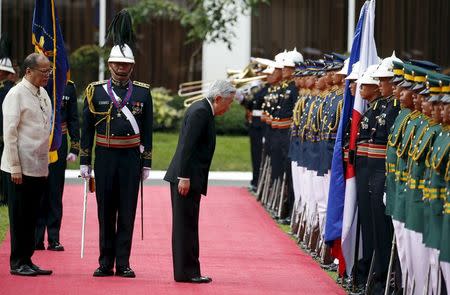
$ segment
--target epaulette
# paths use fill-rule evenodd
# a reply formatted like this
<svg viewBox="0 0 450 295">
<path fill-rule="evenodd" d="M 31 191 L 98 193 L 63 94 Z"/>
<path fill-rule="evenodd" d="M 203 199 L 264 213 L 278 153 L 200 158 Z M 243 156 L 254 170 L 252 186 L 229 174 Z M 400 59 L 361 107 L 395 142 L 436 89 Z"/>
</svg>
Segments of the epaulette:
<svg viewBox="0 0 450 295">
<path fill-rule="evenodd" d="M 96 81 L 89 84 L 90 85 L 94 86 L 106 84 L 108 80 L 102 80 L 100 81 Z"/>
<path fill-rule="evenodd" d="M 74 81 L 70 80 L 67 80 L 67 84 L 75 85 L 73 84 L 75 84 Z"/>
<path fill-rule="evenodd" d="M 137 81 L 133 81 L 133 85 L 139 86 L 145 88 L 149 89 L 150 87 L 150 85 L 149 84 Z"/>
</svg>

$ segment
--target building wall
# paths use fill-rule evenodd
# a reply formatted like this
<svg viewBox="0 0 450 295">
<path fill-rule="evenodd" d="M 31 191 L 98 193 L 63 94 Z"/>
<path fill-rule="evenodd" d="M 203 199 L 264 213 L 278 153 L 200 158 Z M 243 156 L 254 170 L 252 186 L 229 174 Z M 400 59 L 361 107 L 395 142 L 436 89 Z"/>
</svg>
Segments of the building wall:
<svg viewBox="0 0 450 295">
<path fill-rule="evenodd" d="M 347 20 L 347 10 L 348 0 L 272 0 L 270 6 L 261 4 L 259 16 L 252 16 L 252 55 L 272 58 L 277 53 L 286 48 L 290 49 L 295 46 L 307 55 L 314 57 L 315 53 L 321 53 L 335 51 L 341 53 L 346 52 Z M 425 1 L 421 0 L 377 0 L 375 26 L 375 36 L 378 52 L 381 57 L 391 56 L 393 49 L 401 59 L 414 58 L 431 60 L 445 68 L 450 67 L 450 57 L 448 53 L 450 46 L 449 30 L 450 26 L 450 1 L 444 0 Z M 356 10 L 355 17 L 359 18 L 359 12 L 365 0 L 356 0 Z"/>
<path fill-rule="evenodd" d="M 226 78 L 226 73 L 227 69 L 242 69 L 249 64 L 250 57 L 251 27 L 251 19 L 250 15 L 239 14 L 236 26 L 231 29 L 235 32 L 236 36 L 232 41 L 232 45 L 231 50 L 227 48 L 226 44 L 222 42 L 210 43 L 204 43 L 203 46 L 202 71 L 202 76 L 204 80 L 213 80 Z"/>
<path fill-rule="evenodd" d="M 178 89 L 178 84 L 189 79 L 189 61 L 195 49 L 200 48 L 200 50 L 193 61 L 193 79 L 201 78 L 201 43 L 191 44 L 185 44 L 186 32 L 177 22 L 173 21 L 153 19 L 144 24 L 139 25 L 136 30 L 137 40 L 137 46 L 135 54 L 136 62 L 133 79 L 149 83 L 154 87 L 161 86 L 174 90 Z M 55 1 L 62 31 L 69 55 L 82 45 L 98 43 L 98 0 L 61 0 Z M 34 5 L 34 0 L 2 0 L 2 32 L 6 32 L 11 36 L 13 43 L 13 58 L 15 63 L 21 64 L 25 56 L 33 51 L 31 40 L 31 30 Z M 137 0 L 112 0 L 107 2 L 107 26 L 116 13 L 122 8 L 137 2 Z M 97 71 L 80 73 L 84 76 L 88 75 L 93 82 L 98 76 Z M 77 83 L 77 72 L 71 78 Z"/>
</svg>

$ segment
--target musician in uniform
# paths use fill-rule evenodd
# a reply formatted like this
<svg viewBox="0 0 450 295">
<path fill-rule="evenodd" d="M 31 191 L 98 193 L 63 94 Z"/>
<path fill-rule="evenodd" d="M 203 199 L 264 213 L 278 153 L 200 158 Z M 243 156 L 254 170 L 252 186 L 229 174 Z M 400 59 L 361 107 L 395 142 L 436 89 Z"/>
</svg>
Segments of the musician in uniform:
<svg viewBox="0 0 450 295">
<path fill-rule="evenodd" d="M 96 193 L 98 212 L 100 243 L 99 267 L 95 271 L 93 275 L 97 277 L 110 276 L 114 274 L 113 269 L 115 263 L 116 276 L 129 277 L 135 277 L 135 273 L 130 267 L 129 261 L 131 249 L 135 216 L 137 204 L 140 179 L 146 179 L 149 175 L 152 157 L 152 121 L 153 117 L 152 98 L 148 84 L 130 80 L 135 62 L 130 38 L 119 38 L 123 43 L 113 41 L 116 45 L 112 48 L 108 61 L 111 76 L 109 80 L 91 83 L 86 89 L 83 113 L 80 160 L 80 172 L 83 178 L 89 178 L 91 173 L 92 155 L 95 140 L 95 163 Z M 115 18 L 110 27 L 110 32 L 120 33 L 117 27 L 131 30 L 131 19 L 127 11 L 123 10 Z"/>
</svg>

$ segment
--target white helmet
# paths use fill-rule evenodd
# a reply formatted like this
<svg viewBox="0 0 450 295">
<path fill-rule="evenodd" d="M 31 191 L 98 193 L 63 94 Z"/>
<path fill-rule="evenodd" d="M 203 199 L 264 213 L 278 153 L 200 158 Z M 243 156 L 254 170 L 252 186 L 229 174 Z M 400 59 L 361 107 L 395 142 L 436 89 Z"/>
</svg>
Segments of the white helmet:
<svg viewBox="0 0 450 295">
<path fill-rule="evenodd" d="M 346 80 L 357 80 L 359 76 L 360 64 L 360 62 L 358 61 L 352 65 L 352 70 L 350 74 L 344 79 Z"/>
<path fill-rule="evenodd" d="M 398 62 L 402 62 L 400 59 L 395 56 L 395 50 L 392 55 L 392 56 L 386 58 L 382 60 L 381 64 L 379 65 L 377 70 L 374 72 L 373 77 L 377 78 L 386 77 L 392 77 L 394 76 L 393 67 L 393 63 L 394 61 Z"/>
<path fill-rule="evenodd" d="M 11 59 L 7 57 L 0 59 L 0 70 L 8 72 L 14 74 L 16 73 L 12 65 Z"/>
<path fill-rule="evenodd" d="M 349 62 L 349 58 L 347 58 L 344 62 L 344 64 L 341 70 L 336 73 L 337 74 L 344 75 L 346 76 L 348 72 Z"/>
<path fill-rule="evenodd" d="M 284 60 L 287 58 L 288 54 L 287 50 L 283 50 L 285 51 L 279 53 L 275 56 L 274 67 L 277 68 L 282 69 L 284 66 Z"/>
<path fill-rule="evenodd" d="M 275 67 L 273 66 L 269 66 L 261 73 L 267 74 L 271 74 L 275 71 Z"/>
<path fill-rule="evenodd" d="M 295 47 L 293 51 L 289 51 L 286 55 L 285 53 L 285 57 L 283 61 L 283 65 L 286 67 L 295 67 L 295 63 L 299 63 L 304 61 L 303 56 L 300 52 L 299 53 Z"/>
<path fill-rule="evenodd" d="M 124 44 L 121 49 L 119 45 L 115 45 L 111 50 L 110 55 L 108 59 L 108 62 L 115 62 L 132 63 L 134 64 L 135 62 L 133 53 L 130 47 L 126 44 Z"/>
<path fill-rule="evenodd" d="M 374 78 L 373 75 L 376 70 L 377 70 L 378 66 L 378 64 L 373 64 L 375 65 L 370 65 L 363 74 L 357 81 L 358 83 L 362 84 L 366 84 L 379 85 L 379 80 Z"/>
</svg>

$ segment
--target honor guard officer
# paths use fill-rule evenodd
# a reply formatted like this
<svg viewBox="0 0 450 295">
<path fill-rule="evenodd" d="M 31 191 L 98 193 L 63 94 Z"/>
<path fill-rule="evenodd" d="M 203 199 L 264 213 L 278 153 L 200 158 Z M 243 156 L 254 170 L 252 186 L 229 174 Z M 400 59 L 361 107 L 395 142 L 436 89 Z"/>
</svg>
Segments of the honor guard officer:
<svg viewBox="0 0 450 295">
<path fill-rule="evenodd" d="M 65 171 L 67 166 L 67 162 L 75 162 L 78 156 L 80 147 L 80 138 L 76 90 L 74 82 L 69 80 L 64 90 L 64 94 L 62 98 L 61 112 L 62 140 L 60 148 L 58 150 L 58 160 L 54 163 L 49 164 L 48 189 L 41 202 L 36 229 L 36 250 L 44 250 L 44 238 L 45 230 L 47 230 L 48 250 L 57 251 L 64 251 L 64 247 L 60 243 L 60 231 L 63 212 L 63 206 L 62 202 L 65 178 Z M 68 153 L 68 134 L 70 137 L 70 149 Z"/>
<path fill-rule="evenodd" d="M 353 160 L 350 153 L 349 160 L 354 162 L 355 170 L 357 196 L 358 216 L 358 221 L 360 225 L 362 236 L 362 257 L 355 266 L 356 283 L 359 290 L 363 290 L 368 276 L 373 253 L 373 237 L 372 214 L 370 201 L 369 176 L 372 171 L 369 172 L 368 163 L 369 148 L 372 132 L 372 128 L 376 127 L 377 118 L 381 112 L 382 99 L 379 90 L 379 81 L 371 77 L 379 65 L 371 65 L 366 70 L 361 77 L 357 80 L 357 84 L 361 85 L 360 93 L 362 98 L 368 103 L 368 108 L 362 116 L 360 122 L 357 136 L 356 151 Z"/>
<path fill-rule="evenodd" d="M 385 58 L 372 75 L 372 77 L 379 80 L 379 90 L 382 97 L 379 103 L 380 112 L 376 119 L 375 126 L 370 130 L 371 136 L 369 143 L 368 158 L 369 180 L 370 203 L 371 207 L 373 232 L 374 234 L 374 249 L 375 253 L 373 265 L 374 279 L 373 289 L 374 294 L 380 294 L 384 293 L 386 277 L 388 270 L 389 261 L 393 231 L 391 218 L 385 214 L 385 206 L 383 199 L 385 189 L 386 173 L 385 165 L 386 163 L 386 151 L 389 132 L 400 110 L 400 106 L 399 102 L 393 95 L 393 85 L 390 81 L 394 75 L 393 70 L 393 61 L 402 62 L 396 57 L 394 53 L 391 57 Z"/>
<path fill-rule="evenodd" d="M 263 122 L 261 121 L 262 111 L 262 105 L 264 101 L 264 96 L 267 95 L 269 85 L 258 83 L 250 89 L 249 99 L 244 101 L 245 107 L 249 112 L 249 133 L 251 150 L 252 168 L 253 173 L 252 179 L 250 185 L 250 190 L 255 193 L 258 182 L 260 170 L 262 151 L 263 127 Z"/>
<path fill-rule="evenodd" d="M 3 150 L 4 145 L 3 138 L 3 115 L 1 110 L 1 106 L 6 95 L 9 91 L 14 85 L 14 82 L 10 81 L 7 77 L 11 74 L 16 74 L 16 73 L 13 67 L 10 55 L 11 51 L 11 43 L 9 39 L 6 34 L 3 34 L 0 39 L 0 161 Z M 8 203 L 7 196 L 7 191 L 6 187 L 7 179 L 4 178 L 8 176 L 2 170 L 0 173 L 0 205 L 5 205 Z"/>
<path fill-rule="evenodd" d="M 83 113 L 80 161 L 80 170 L 82 177 L 89 178 L 91 173 L 92 152 L 95 138 L 95 171 L 100 241 L 99 268 L 94 272 L 94 276 L 112 276 L 115 263 L 117 276 L 128 277 L 135 277 L 135 273 L 130 267 L 129 263 L 140 180 L 148 177 L 151 166 L 152 148 L 152 100 L 149 85 L 143 83 L 129 80 L 135 64 L 133 52 L 130 47 L 132 42 L 131 19 L 127 11 L 123 10 L 115 18 L 110 27 L 109 32 L 113 37 L 114 46 L 111 51 L 108 61 L 111 79 L 92 83 L 87 87 Z M 120 33 L 123 38 L 116 38 Z"/>
</svg>

